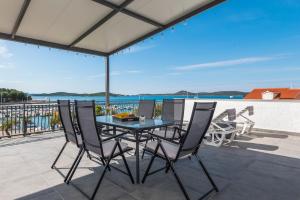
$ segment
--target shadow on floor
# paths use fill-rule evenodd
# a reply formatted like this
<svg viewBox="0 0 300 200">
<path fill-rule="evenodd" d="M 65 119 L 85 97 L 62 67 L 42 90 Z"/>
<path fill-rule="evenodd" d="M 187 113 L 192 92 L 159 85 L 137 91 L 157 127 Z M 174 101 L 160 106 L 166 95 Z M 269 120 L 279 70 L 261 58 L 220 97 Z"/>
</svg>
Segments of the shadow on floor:
<svg viewBox="0 0 300 200">
<path fill-rule="evenodd" d="M 238 147 L 238 148 L 247 150 L 248 149 L 258 150 L 269 151 L 275 151 L 279 149 L 279 147 L 274 145 L 260 144 L 247 142 L 233 141 L 232 143 L 225 145 L 227 146 L 234 147 Z"/>
<path fill-rule="evenodd" d="M 224 147 L 218 148 L 207 146 L 200 148 L 199 155 L 221 191 L 213 195 L 211 199 L 222 200 L 250 200 L 254 199 L 258 200 L 263 199 L 277 200 L 288 199 L 297 199 L 300 195 L 300 182 L 299 178 L 300 170 L 300 161 L 299 159 L 247 150 L 247 148 L 252 148 L 270 150 L 276 148 L 272 145 L 246 144 L 240 148 L 232 147 Z M 95 199 L 112 200 L 118 199 L 123 200 L 154 200 L 158 199 L 171 200 L 182 200 L 184 198 L 172 174 L 161 172 L 147 178 L 146 184 L 132 185 L 128 177 L 113 169 L 107 173 Z M 75 177 L 71 185 L 64 184 L 62 179 L 62 183 L 28 195 L 18 198 L 20 200 L 57 199 L 71 200 L 87 199 L 87 195 L 91 195 L 104 167 L 100 166 L 95 168 L 87 175 Z M 190 161 L 188 159 L 180 161 L 176 166 L 176 169 L 192 199 L 196 199 L 210 189 L 211 187 L 207 179 L 195 161 Z M 135 157 L 129 157 L 128 162 L 133 174 L 135 174 Z M 142 176 L 149 161 L 149 155 L 141 163 L 141 174 Z M 163 166 L 165 163 L 158 159 L 155 162 L 153 169 Z M 116 161 L 116 165 L 120 168 L 124 168 L 123 164 Z M 78 171 L 86 169 L 79 168 Z"/>
<path fill-rule="evenodd" d="M 54 135 L 56 136 L 49 135 L 45 137 L 45 135 L 31 135 L 24 137 L 18 138 L 18 139 L 16 138 L 12 140 L 7 139 L 2 141 L 0 141 L 0 148 L 3 147 L 5 147 L 19 145 L 31 143 L 38 142 L 51 139 L 56 139 L 65 136 L 62 134 L 60 135 Z"/>
</svg>

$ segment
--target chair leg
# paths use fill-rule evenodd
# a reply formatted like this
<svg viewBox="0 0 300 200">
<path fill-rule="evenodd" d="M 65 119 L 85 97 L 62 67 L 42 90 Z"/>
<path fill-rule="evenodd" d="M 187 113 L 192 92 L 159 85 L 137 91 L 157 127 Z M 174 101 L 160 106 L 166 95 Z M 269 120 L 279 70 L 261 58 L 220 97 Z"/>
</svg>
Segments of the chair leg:
<svg viewBox="0 0 300 200">
<path fill-rule="evenodd" d="M 107 168 L 108 170 L 109 163 L 111 159 L 109 160 L 108 160 L 107 164 L 105 166 L 104 171 L 103 171 L 99 180 L 93 193 L 91 198 L 89 199 L 93 200 L 95 197 L 102 181 L 106 172 Z"/>
<path fill-rule="evenodd" d="M 81 154 L 83 150 L 81 147 L 77 155 L 70 168 L 64 180 L 65 183 L 68 179 L 68 178 L 70 175 L 75 165 Z"/>
<path fill-rule="evenodd" d="M 86 151 L 82 149 L 79 157 L 77 160 L 76 162 L 75 160 L 75 166 L 73 166 L 69 172 L 70 172 L 69 176 L 66 177 L 65 181 L 68 185 L 71 180 L 81 160 L 85 152 Z"/>
<path fill-rule="evenodd" d="M 209 174 L 203 163 L 201 161 L 198 155 L 196 153 L 195 156 L 197 159 L 200 165 L 205 173 L 209 180 L 216 192 L 219 192 L 219 189 L 218 188 Z"/>
<path fill-rule="evenodd" d="M 56 158 L 53 163 L 51 167 L 53 169 L 54 168 L 56 163 L 64 150 L 68 142 L 69 141 L 66 141 L 63 146 Z"/>
<path fill-rule="evenodd" d="M 142 159 L 144 159 L 145 150 L 143 149 L 142 155 Z"/>
<path fill-rule="evenodd" d="M 143 184 L 145 182 L 151 167 L 156 156 L 155 153 L 151 158 L 150 162 L 143 177 L 142 182 Z"/>
<path fill-rule="evenodd" d="M 172 163 L 169 161 L 168 160 L 171 169 L 176 179 L 178 184 L 179 184 L 180 188 L 182 191 L 184 195 L 187 200 L 191 200 L 190 199 L 181 181 L 174 168 Z"/>
<path fill-rule="evenodd" d="M 169 166 L 168 162 L 166 162 L 166 168 L 165 173 L 168 173 L 170 169 L 170 164 Z"/>
<path fill-rule="evenodd" d="M 116 143 L 111 154 L 105 166 L 104 171 L 103 171 L 99 180 L 93 193 L 91 198 L 89 199 L 93 200 L 95 197 L 102 181 L 106 172 L 108 168 L 113 155 L 114 155 L 117 145 Z"/>
<path fill-rule="evenodd" d="M 92 158 L 89 152 L 90 151 L 86 151 L 88 159 L 90 159 L 91 161 Z"/>
<path fill-rule="evenodd" d="M 184 195 L 187 200 L 191 200 L 190 199 L 180 179 L 175 170 L 174 165 L 173 167 L 173 162 L 171 162 L 167 155 L 167 154 L 163 146 L 159 143 L 159 144 L 164 155 L 166 161 L 173 173 Z"/>
<path fill-rule="evenodd" d="M 101 157 L 100 159 L 104 167 L 106 164 L 105 160 Z M 109 167 L 108 165 L 108 170 L 111 171 L 110 165 Z"/>
<path fill-rule="evenodd" d="M 123 153 L 122 152 L 121 156 L 125 165 L 127 171 L 129 176 L 132 183 L 133 185 L 134 183 L 134 182 L 132 174 L 130 170 L 127 162 L 125 157 Z"/>
</svg>

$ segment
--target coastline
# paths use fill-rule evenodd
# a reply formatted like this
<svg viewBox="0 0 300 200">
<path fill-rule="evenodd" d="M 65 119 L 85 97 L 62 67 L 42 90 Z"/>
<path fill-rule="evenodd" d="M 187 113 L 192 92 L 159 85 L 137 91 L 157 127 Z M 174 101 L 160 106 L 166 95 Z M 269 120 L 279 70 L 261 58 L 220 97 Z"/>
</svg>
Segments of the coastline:
<svg viewBox="0 0 300 200">
<path fill-rule="evenodd" d="M 231 96 L 221 95 L 223 96 L 215 95 L 209 95 L 197 96 L 177 95 L 132 95 L 130 96 L 114 96 L 110 97 L 111 102 L 129 102 L 143 100 L 152 100 L 161 101 L 164 99 L 173 99 L 177 98 L 192 99 L 190 98 L 199 99 L 243 99 L 242 95 Z M 41 102 L 41 101 L 46 102 L 51 102 L 59 100 L 93 100 L 101 102 L 105 102 L 105 97 L 103 96 L 36 96 L 32 95 L 32 101 L 36 101 Z"/>
</svg>

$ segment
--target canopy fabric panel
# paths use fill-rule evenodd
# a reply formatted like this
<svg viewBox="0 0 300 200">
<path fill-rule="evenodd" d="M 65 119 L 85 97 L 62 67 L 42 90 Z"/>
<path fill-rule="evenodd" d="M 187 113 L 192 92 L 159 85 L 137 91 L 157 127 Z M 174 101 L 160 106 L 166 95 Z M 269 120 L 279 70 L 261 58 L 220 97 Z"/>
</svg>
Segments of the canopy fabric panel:
<svg viewBox="0 0 300 200">
<path fill-rule="evenodd" d="M 6 0 L 8 1 L 1 0 L 0 3 L 0 32 L 9 34 L 10 33 L 12 32 L 13 28 L 18 16 L 19 11 L 20 12 L 23 2 L 19 0 Z"/>
<path fill-rule="evenodd" d="M 96 3 L 92 1 L 80 0 L 31 0 L 30 6 L 28 8 L 21 24 L 18 30 L 17 35 L 52 42 L 54 42 L 66 45 L 70 44 L 74 40 L 82 33 L 110 12 L 112 9 L 102 6 L 100 6 Z"/>
<path fill-rule="evenodd" d="M 93 50 L 100 50 L 105 52 L 109 52 L 137 38 L 142 36 L 155 29 L 156 27 L 121 13 L 119 13 L 114 17 L 102 26 L 97 29 L 92 33 L 76 45 L 76 47 L 89 48 Z"/>
<path fill-rule="evenodd" d="M 192 11 L 197 8 L 201 7 L 209 3 L 213 2 L 213 0 L 179 0 L 150 0 L 152 1 L 146 0 L 137 0 L 130 4 L 127 8 L 132 11 L 135 11 L 140 14 L 146 17 L 148 17 L 162 24 L 167 24 L 176 19 Z M 152 12 L 155 11 L 155 14 Z"/>
<path fill-rule="evenodd" d="M 57 48 L 79 52 L 88 53 L 106 56 L 119 51 L 170 27 L 190 17 L 224 1 L 225 0 L 121 0 L 0 0 L 0 38 L 5 39 Z"/>
</svg>

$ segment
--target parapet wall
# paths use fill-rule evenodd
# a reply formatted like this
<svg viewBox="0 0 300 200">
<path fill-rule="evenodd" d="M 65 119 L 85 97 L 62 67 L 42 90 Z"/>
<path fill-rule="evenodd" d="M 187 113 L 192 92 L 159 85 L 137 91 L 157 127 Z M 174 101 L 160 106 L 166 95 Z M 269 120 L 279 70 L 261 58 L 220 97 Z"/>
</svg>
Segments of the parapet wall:
<svg viewBox="0 0 300 200">
<path fill-rule="evenodd" d="M 280 131 L 295 133 L 300 135 L 300 101 L 291 101 L 279 100 L 275 101 L 257 100 L 230 100 L 208 99 L 186 99 L 184 120 L 189 121 L 194 102 L 209 102 L 213 101 L 217 102 L 217 107 L 215 112 L 215 116 L 227 109 L 231 108 L 235 108 L 238 112 L 248 106 L 254 106 L 254 115 L 249 118 L 255 122 L 255 128 L 262 129 Z"/>
</svg>

